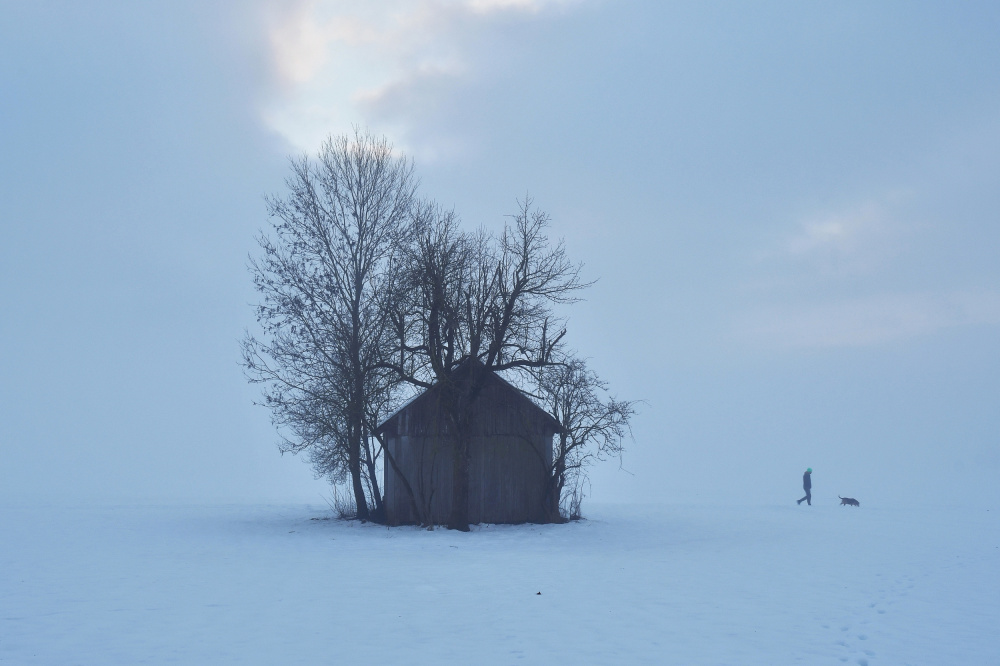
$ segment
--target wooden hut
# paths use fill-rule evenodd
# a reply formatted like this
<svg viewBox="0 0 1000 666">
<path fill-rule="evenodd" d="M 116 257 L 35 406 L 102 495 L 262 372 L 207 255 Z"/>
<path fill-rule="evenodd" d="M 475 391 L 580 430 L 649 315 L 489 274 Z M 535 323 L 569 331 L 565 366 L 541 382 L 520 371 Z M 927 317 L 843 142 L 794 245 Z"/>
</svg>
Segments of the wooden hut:
<svg viewBox="0 0 1000 666">
<path fill-rule="evenodd" d="M 471 419 L 469 498 L 469 523 L 509 523 L 544 522 L 547 516 L 543 502 L 551 464 L 553 435 L 561 429 L 558 422 L 518 389 L 480 364 L 478 369 L 486 373 L 482 390 L 472 404 Z M 420 522 L 412 504 L 416 501 L 422 514 L 435 524 L 447 524 L 451 511 L 453 480 L 453 442 L 440 402 L 440 384 L 436 384 L 410 401 L 379 426 L 378 430 L 384 437 L 386 449 L 396 464 L 396 470 L 387 459 L 384 464 L 385 508 L 389 524 L 411 524 Z"/>
</svg>

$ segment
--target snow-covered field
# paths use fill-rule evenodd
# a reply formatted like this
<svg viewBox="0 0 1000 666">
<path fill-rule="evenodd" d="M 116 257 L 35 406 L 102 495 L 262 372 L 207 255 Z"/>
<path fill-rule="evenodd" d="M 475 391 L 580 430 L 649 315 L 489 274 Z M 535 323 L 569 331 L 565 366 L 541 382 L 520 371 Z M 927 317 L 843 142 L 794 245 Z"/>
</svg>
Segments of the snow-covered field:
<svg viewBox="0 0 1000 666">
<path fill-rule="evenodd" d="M 833 505 L 733 507 L 714 506 L 590 507 L 590 520 L 563 526 L 486 526 L 467 534 L 316 520 L 330 515 L 325 506 L 0 507 L 0 662 L 16 664 L 247 663 L 407 663 L 922 664 L 1000 664 L 1000 518 L 997 507 L 909 509 L 864 506 L 859 509 Z"/>
</svg>

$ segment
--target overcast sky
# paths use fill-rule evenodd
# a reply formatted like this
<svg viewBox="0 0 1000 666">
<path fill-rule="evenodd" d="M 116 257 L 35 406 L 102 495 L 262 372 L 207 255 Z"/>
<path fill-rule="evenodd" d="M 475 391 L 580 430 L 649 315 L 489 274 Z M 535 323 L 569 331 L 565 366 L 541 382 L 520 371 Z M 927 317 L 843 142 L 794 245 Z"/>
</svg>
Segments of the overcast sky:
<svg viewBox="0 0 1000 666">
<path fill-rule="evenodd" d="M 812 466 L 816 496 L 852 495 L 869 503 L 996 502 L 1000 451 L 1000 9 L 997 3 L 839 2 L 674 3 L 583 0 L 414 0 L 409 2 L 63 3 L 0 1 L 0 499 L 319 502 L 326 488 L 301 460 L 277 454 L 275 432 L 239 369 L 238 340 L 252 321 L 254 295 L 246 264 L 257 231 L 267 225 L 262 196 L 282 191 L 288 156 L 315 151 L 323 137 L 360 125 L 387 136 L 416 162 L 423 194 L 455 208 L 467 226 L 497 228 L 527 192 L 553 217 L 553 231 L 597 283 L 569 312 L 571 341 L 622 397 L 645 400 L 622 466 L 612 461 L 593 473 L 593 501 L 791 502 L 800 495 L 801 472 Z"/>
</svg>

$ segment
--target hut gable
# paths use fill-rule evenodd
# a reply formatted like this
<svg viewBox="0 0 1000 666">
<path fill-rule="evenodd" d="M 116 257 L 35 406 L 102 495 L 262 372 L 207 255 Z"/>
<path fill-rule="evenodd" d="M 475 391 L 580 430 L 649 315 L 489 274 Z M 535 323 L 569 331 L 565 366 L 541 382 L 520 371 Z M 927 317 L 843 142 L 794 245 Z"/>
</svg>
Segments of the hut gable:
<svg viewBox="0 0 1000 666">
<path fill-rule="evenodd" d="M 469 515 L 471 523 L 519 523 L 545 520 L 544 499 L 552 457 L 552 436 L 559 431 L 559 423 L 517 388 L 480 364 L 478 369 L 488 373 L 482 388 L 472 405 L 471 417 Z M 449 422 L 440 405 L 440 385 L 435 385 L 414 398 L 377 427 L 399 471 L 387 462 L 384 467 L 385 506 L 390 524 L 418 523 L 406 485 L 412 489 L 415 501 L 434 523 L 446 523 L 451 510 L 453 447 Z M 461 381 L 460 373 L 471 371 L 467 362 L 455 370 L 454 381 Z"/>
</svg>

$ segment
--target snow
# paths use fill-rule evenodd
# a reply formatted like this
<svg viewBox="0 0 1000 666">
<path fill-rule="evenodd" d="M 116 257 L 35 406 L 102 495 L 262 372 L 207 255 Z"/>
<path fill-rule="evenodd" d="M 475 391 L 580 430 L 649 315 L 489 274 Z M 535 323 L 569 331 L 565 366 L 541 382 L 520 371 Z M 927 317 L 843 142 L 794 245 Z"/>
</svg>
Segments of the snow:
<svg viewBox="0 0 1000 666">
<path fill-rule="evenodd" d="M 327 520 L 326 506 L 0 506 L 0 662 L 18 664 L 245 663 L 418 663 L 915 664 L 1000 664 L 1000 524 L 997 507 L 921 508 L 845 507 L 817 498 L 812 507 L 796 506 L 792 497 L 787 506 L 591 506 L 588 520 L 567 525 L 484 526 L 465 534 Z"/>
</svg>

